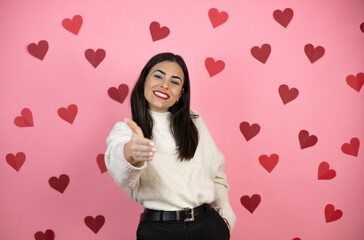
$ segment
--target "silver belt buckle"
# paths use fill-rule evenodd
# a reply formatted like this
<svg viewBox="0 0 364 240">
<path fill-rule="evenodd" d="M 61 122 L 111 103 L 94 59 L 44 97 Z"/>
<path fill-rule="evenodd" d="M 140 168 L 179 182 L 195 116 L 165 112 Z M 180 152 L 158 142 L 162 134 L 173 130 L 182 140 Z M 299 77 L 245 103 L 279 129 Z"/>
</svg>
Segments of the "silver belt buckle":
<svg viewBox="0 0 364 240">
<path fill-rule="evenodd" d="M 184 211 L 185 217 L 184 222 L 191 222 L 195 221 L 194 214 L 194 209 L 192 208 L 185 208 L 183 209 Z M 191 217 L 190 218 L 186 218 L 186 215 L 188 215 L 188 213 Z M 192 210 L 191 211 L 191 212 L 188 211 Z"/>
</svg>

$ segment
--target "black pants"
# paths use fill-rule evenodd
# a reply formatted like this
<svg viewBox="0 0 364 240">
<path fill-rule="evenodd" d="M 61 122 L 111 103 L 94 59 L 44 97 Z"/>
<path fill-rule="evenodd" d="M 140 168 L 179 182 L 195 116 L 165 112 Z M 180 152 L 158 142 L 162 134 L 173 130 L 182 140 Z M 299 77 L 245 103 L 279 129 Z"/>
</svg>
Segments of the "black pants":
<svg viewBox="0 0 364 240">
<path fill-rule="evenodd" d="M 199 218 L 193 222 L 175 221 L 165 221 L 161 222 L 155 221 L 141 221 L 138 226 L 137 233 L 137 240 L 230 240 L 230 234 L 227 226 L 225 222 L 221 216 L 213 209 L 208 210 L 207 214 L 201 218 Z"/>
</svg>

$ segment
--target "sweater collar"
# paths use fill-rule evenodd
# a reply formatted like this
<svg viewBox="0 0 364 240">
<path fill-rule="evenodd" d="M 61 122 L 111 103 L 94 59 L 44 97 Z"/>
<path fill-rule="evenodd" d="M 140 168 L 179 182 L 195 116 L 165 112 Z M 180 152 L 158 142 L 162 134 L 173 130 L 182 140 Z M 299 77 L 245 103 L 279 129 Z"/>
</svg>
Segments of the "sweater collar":
<svg viewBox="0 0 364 240">
<path fill-rule="evenodd" d="M 149 109 L 149 113 L 153 120 L 155 126 L 159 128 L 165 128 L 170 126 L 170 123 L 171 113 L 167 111 L 162 113 L 156 112 Z"/>
</svg>

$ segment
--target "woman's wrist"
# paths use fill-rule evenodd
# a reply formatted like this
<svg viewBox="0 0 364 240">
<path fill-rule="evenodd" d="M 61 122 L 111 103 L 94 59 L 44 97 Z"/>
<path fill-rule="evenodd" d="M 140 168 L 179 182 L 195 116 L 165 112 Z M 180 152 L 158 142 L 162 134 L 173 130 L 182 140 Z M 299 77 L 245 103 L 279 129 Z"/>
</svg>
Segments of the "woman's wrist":
<svg viewBox="0 0 364 240">
<path fill-rule="evenodd" d="M 225 222 L 229 230 L 230 233 L 231 230 L 228 220 L 225 218 L 222 219 L 225 221 Z"/>
</svg>

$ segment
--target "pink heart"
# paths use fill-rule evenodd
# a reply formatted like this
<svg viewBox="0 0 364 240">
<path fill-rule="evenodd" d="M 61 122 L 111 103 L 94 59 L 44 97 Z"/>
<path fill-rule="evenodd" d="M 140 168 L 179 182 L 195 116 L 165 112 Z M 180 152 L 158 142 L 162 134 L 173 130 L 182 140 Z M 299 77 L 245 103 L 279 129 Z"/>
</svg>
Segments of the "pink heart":
<svg viewBox="0 0 364 240">
<path fill-rule="evenodd" d="M 273 12 L 273 16 L 276 21 L 284 27 L 286 28 L 290 22 L 293 17 L 293 10 L 290 8 L 286 8 L 283 12 L 280 10 L 276 10 Z"/>
<path fill-rule="evenodd" d="M 124 84 L 120 84 L 122 85 L 119 85 L 118 89 L 114 87 L 109 88 L 108 90 L 108 94 L 110 97 L 112 99 L 123 104 L 123 103 L 127 96 L 129 91 L 128 85 Z"/>
<path fill-rule="evenodd" d="M 340 209 L 336 210 L 335 209 L 334 205 L 330 204 L 327 204 L 325 208 L 325 215 L 326 223 L 335 221 L 341 218 L 343 214 L 343 213 Z"/>
<path fill-rule="evenodd" d="M 321 162 L 318 169 L 318 179 L 321 180 L 328 180 L 333 179 L 336 175 L 336 174 L 335 170 L 329 169 L 329 164 L 326 162 Z"/>
<path fill-rule="evenodd" d="M 261 201 L 261 196 L 257 194 L 255 194 L 250 197 L 247 195 L 242 196 L 240 200 L 242 205 L 250 212 L 253 213 L 260 203 Z"/>
<path fill-rule="evenodd" d="M 251 48 L 251 52 L 252 56 L 264 64 L 265 64 L 267 60 L 270 55 L 271 51 L 271 46 L 268 44 L 263 44 L 260 49 L 258 46 L 253 46 L 255 47 Z"/>
<path fill-rule="evenodd" d="M 43 60 L 48 50 L 49 46 L 47 41 L 46 40 L 42 40 L 38 42 L 38 45 L 34 43 L 29 44 L 27 47 L 29 53 L 33 56 L 41 60 Z"/>
<path fill-rule="evenodd" d="M 70 180 L 69 176 L 65 174 L 61 174 L 59 178 L 55 177 L 51 177 L 49 180 L 49 185 L 54 189 L 60 192 L 61 193 L 63 193 L 69 184 Z"/>
<path fill-rule="evenodd" d="M 267 155 L 262 155 L 259 157 L 259 161 L 262 166 L 270 173 L 275 167 L 277 164 L 279 160 L 279 156 L 276 154 L 271 154 L 269 158 Z"/>
<path fill-rule="evenodd" d="M 104 154 L 99 154 L 97 157 L 97 163 L 102 174 L 103 173 L 107 171 L 107 170 L 104 157 Z"/>
<path fill-rule="evenodd" d="M 31 110 L 27 108 L 23 108 L 21 112 L 21 116 L 16 117 L 14 120 L 14 124 L 19 127 L 33 127 L 33 119 Z"/>
<path fill-rule="evenodd" d="M 344 143 L 341 148 L 341 149 L 343 153 L 357 157 L 358 155 L 358 154 L 360 143 L 359 139 L 355 137 L 350 140 L 350 143 Z"/>
<path fill-rule="evenodd" d="M 250 126 L 250 124 L 249 123 L 244 121 L 240 123 L 240 130 L 243 135 L 247 141 L 248 141 L 257 135 L 260 131 L 260 125 L 259 125 L 255 123 Z"/>
<path fill-rule="evenodd" d="M 19 152 L 15 155 L 11 153 L 10 153 L 6 155 L 6 159 L 7 163 L 17 171 L 19 171 L 23 164 L 24 164 L 26 157 L 24 153 L 23 152 Z"/>
<path fill-rule="evenodd" d="M 105 219 L 104 216 L 100 215 L 99 215 L 95 217 L 97 218 L 93 218 L 92 216 L 87 216 L 84 220 L 85 224 L 96 234 L 101 228 L 104 224 L 105 223 Z"/>
<path fill-rule="evenodd" d="M 316 48 L 311 44 L 306 44 L 304 50 L 306 55 L 310 61 L 312 63 L 313 63 L 319 59 L 324 55 L 325 51 L 325 49 L 321 46 L 317 46 Z"/>
<path fill-rule="evenodd" d="M 36 232 L 35 235 L 35 239 L 38 240 L 54 240 L 55 235 L 53 231 L 53 230 L 48 229 L 45 233 L 44 233 L 40 231 Z"/>
<path fill-rule="evenodd" d="M 152 39 L 153 42 L 165 38 L 169 35 L 170 31 L 168 27 L 161 27 L 159 23 L 155 21 L 151 23 L 149 28 L 151 33 Z"/>
<path fill-rule="evenodd" d="M 210 76 L 211 77 L 219 73 L 224 69 L 225 65 L 225 63 L 221 60 L 219 60 L 215 61 L 214 58 L 208 57 L 205 61 L 205 66 Z"/>
<path fill-rule="evenodd" d="M 85 52 L 85 56 L 86 58 L 94 67 L 95 68 L 103 61 L 106 55 L 106 53 L 104 49 L 97 49 L 96 52 L 92 49 L 87 49 Z"/>
<path fill-rule="evenodd" d="M 57 113 L 62 119 L 70 123 L 70 124 L 74 124 L 73 123 L 78 111 L 78 109 L 77 105 L 73 104 L 72 104 L 68 106 L 67 109 L 62 107 L 58 109 Z"/>
<path fill-rule="evenodd" d="M 299 91 L 295 88 L 288 89 L 290 88 L 286 85 L 281 85 L 279 88 L 279 94 L 284 104 L 286 104 L 291 101 L 298 97 Z"/>
<path fill-rule="evenodd" d="M 309 135 L 309 132 L 306 130 L 301 130 L 299 134 L 299 140 L 301 149 L 307 148 L 313 146 L 317 143 L 318 139 L 315 135 Z"/>
<path fill-rule="evenodd" d="M 79 15 L 74 15 L 72 19 L 67 18 L 62 21 L 62 26 L 67 30 L 77 35 L 82 25 L 83 21 L 82 17 Z"/>
<path fill-rule="evenodd" d="M 364 83 L 364 73 L 361 72 L 357 74 L 356 77 L 353 75 L 351 75 L 347 76 L 346 81 L 349 86 L 358 92 L 360 92 L 361 89 Z"/>
<path fill-rule="evenodd" d="M 223 11 L 221 12 L 220 12 L 215 8 L 211 8 L 208 13 L 209 18 L 212 24 L 213 28 L 215 28 L 224 23 L 228 20 L 228 13 Z"/>
</svg>

